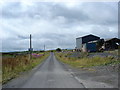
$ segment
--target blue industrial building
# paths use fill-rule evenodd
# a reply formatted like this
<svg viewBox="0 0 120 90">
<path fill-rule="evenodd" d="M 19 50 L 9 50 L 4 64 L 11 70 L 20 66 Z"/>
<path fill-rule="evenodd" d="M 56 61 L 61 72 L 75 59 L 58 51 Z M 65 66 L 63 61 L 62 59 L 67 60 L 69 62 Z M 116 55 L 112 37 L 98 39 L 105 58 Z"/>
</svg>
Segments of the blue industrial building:
<svg viewBox="0 0 120 90">
<path fill-rule="evenodd" d="M 86 44 L 91 41 L 100 40 L 100 37 L 90 34 L 85 36 L 77 38 L 76 39 L 76 47 L 77 51 L 80 51 L 84 49 L 82 48 L 86 48 L 85 49 L 89 47 L 91 46 L 88 46 L 89 45 L 93 45 L 92 48 L 94 46 L 95 48 L 95 45 L 93 44 Z M 85 47 L 86 45 L 87 47 Z M 84 46 L 84 45 L 85 45 L 85 46 Z"/>
</svg>

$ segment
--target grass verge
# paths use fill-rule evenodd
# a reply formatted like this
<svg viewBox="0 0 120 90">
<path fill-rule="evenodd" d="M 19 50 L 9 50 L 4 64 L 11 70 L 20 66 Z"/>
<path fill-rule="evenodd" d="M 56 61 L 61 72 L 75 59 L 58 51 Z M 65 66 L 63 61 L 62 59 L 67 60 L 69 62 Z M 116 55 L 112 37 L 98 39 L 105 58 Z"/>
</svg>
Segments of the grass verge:
<svg viewBox="0 0 120 90">
<path fill-rule="evenodd" d="M 85 57 L 80 58 L 70 57 L 66 57 L 66 54 L 62 53 L 55 53 L 55 55 L 57 58 L 59 60 L 64 63 L 68 64 L 75 67 L 81 67 L 81 68 L 85 67 L 98 66 L 103 65 L 116 64 L 120 64 L 120 61 L 116 59 L 115 58 L 110 56 L 108 57 L 104 57 L 96 56 L 91 58 Z"/>
<path fill-rule="evenodd" d="M 11 80 L 12 79 L 20 75 L 20 73 L 26 71 L 30 70 L 36 66 L 44 61 L 49 55 L 49 53 L 44 53 L 46 54 L 38 54 L 40 55 L 36 54 L 39 56 L 33 56 L 31 60 L 29 60 L 29 55 L 23 55 L 14 57 L 10 56 L 12 57 L 8 57 L 4 56 L 6 57 L 3 56 L 2 61 L 2 84 L 4 84 Z"/>
<path fill-rule="evenodd" d="M 118 50 L 113 50 L 111 51 L 103 51 L 106 53 L 115 54 L 113 55 L 118 55 Z"/>
</svg>

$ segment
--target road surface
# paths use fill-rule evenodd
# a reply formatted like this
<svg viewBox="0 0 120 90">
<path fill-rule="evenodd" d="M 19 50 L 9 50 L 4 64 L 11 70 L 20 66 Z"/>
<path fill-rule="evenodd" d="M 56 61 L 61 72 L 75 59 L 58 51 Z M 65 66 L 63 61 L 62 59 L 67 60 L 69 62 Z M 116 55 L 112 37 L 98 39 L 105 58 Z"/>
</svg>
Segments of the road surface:
<svg viewBox="0 0 120 90">
<path fill-rule="evenodd" d="M 56 59 L 54 55 L 54 53 L 50 53 L 50 56 L 49 57 L 42 65 L 32 76 L 21 88 L 84 88 L 84 85 L 83 85 L 79 82 L 66 70 L 65 69 L 63 65 L 64 64 L 62 64 L 58 61 Z"/>
<path fill-rule="evenodd" d="M 69 65 L 63 64 L 57 60 L 56 59 L 54 55 L 54 53 L 50 53 L 50 56 L 41 64 L 36 67 L 30 71 L 22 73 L 22 75 L 19 75 L 21 76 L 12 80 L 6 84 L 1 87 L 6 88 L 86 88 L 108 88 L 119 87 L 117 85 L 118 78 L 117 73 L 111 73 L 107 71 L 106 70 L 105 68 L 100 69 L 99 67 L 100 71 L 96 72 L 85 70 L 77 69 L 67 66 Z M 106 83 L 106 81 L 111 81 L 109 80 L 113 80 L 112 83 Z M 108 72 L 109 73 L 109 77 L 108 74 Z M 102 69 L 102 73 L 101 71 Z"/>
</svg>

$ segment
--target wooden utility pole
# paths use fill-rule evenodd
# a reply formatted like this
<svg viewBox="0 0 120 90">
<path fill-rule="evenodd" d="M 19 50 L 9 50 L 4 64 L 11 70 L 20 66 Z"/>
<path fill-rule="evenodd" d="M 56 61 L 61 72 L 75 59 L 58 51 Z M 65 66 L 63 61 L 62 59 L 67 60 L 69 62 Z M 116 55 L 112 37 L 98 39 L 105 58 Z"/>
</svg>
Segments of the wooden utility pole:
<svg viewBox="0 0 120 90">
<path fill-rule="evenodd" d="M 30 50 L 32 47 L 31 39 L 32 37 L 30 33 L 30 35 Z"/>
<path fill-rule="evenodd" d="M 44 46 L 44 55 L 45 53 L 45 44 Z"/>
<path fill-rule="evenodd" d="M 45 50 L 45 44 L 44 46 L 44 52 Z"/>
<path fill-rule="evenodd" d="M 30 48 L 29 48 L 30 60 L 32 57 L 32 50 L 33 52 L 32 43 L 32 35 L 30 33 Z"/>
</svg>

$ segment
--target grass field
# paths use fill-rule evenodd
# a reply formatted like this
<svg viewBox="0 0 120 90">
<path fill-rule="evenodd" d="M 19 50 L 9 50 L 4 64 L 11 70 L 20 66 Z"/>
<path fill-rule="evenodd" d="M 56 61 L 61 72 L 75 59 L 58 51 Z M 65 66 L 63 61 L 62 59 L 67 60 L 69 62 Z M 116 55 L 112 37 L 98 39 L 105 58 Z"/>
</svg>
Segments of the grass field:
<svg viewBox="0 0 120 90">
<path fill-rule="evenodd" d="M 112 64 L 116 64 L 120 63 L 120 61 L 116 59 L 115 58 L 110 56 L 108 57 L 103 57 L 97 56 L 90 58 L 89 58 L 85 56 L 84 57 L 84 53 L 82 57 L 82 58 L 69 57 L 68 58 L 69 52 L 67 56 L 67 53 L 57 53 L 55 54 L 57 58 L 57 59 L 63 62 L 64 63 L 71 65 L 75 67 L 89 67 L 94 66 L 105 65 Z"/>
<path fill-rule="evenodd" d="M 49 53 L 44 53 L 46 54 L 42 53 L 33 53 L 32 55 L 32 59 L 30 59 L 30 55 L 29 54 L 23 55 L 15 55 L 17 56 L 11 55 L 3 55 L 2 58 L 2 82 L 3 84 L 12 79 L 18 76 L 19 76 L 20 73 L 26 71 L 30 70 L 31 69 L 39 64 L 49 56 Z"/>
<path fill-rule="evenodd" d="M 115 54 L 113 55 L 118 55 L 118 50 L 113 50 L 111 51 L 103 51 L 106 53 Z"/>
<path fill-rule="evenodd" d="M 2 83 L 2 55 L 0 53 L 0 86 Z"/>
<path fill-rule="evenodd" d="M 2 84 L 2 71 L 0 74 L 0 84 Z"/>
</svg>

